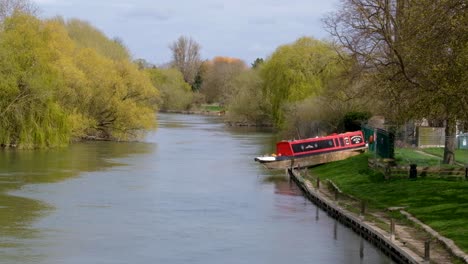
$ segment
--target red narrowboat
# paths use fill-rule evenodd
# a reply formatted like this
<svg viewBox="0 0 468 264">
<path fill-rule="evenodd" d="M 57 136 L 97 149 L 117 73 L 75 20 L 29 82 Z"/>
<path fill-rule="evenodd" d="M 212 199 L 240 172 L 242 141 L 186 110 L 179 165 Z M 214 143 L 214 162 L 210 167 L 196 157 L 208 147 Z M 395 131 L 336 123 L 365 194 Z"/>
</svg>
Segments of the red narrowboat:
<svg viewBox="0 0 468 264">
<path fill-rule="evenodd" d="M 344 159 L 351 156 L 356 155 L 366 149 L 366 145 L 362 131 L 355 131 L 321 137 L 296 140 L 282 141 L 277 143 L 276 148 L 276 155 L 256 157 L 255 160 L 263 164 L 269 168 L 279 168 L 302 167 L 306 167 L 323 163 Z"/>
</svg>

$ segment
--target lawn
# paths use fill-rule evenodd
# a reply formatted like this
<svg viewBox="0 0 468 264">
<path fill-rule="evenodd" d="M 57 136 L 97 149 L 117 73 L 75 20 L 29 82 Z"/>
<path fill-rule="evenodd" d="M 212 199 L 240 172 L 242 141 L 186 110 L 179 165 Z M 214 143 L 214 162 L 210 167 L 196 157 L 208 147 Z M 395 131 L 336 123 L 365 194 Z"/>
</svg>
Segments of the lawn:
<svg viewBox="0 0 468 264">
<path fill-rule="evenodd" d="M 369 206 L 373 208 L 383 210 L 390 207 L 403 206 L 406 210 L 441 234 L 455 241 L 456 244 L 466 252 L 468 251 L 468 181 L 458 181 L 434 178 L 419 178 L 415 180 L 410 180 L 406 178 L 392 178 L 386 181 L 382 174 L 368 168 L 368 153 L 345 160 L 322 165 L 311 169 L 311 174 L 322 179 L 330 179 L 337 184 L 342 191 L 361 199 L 368 201 Z M 399 155 L 408 155 L 412 158 L 414 154 L 398 151 Z M 425 158 L 417 156 L 417 158 Z"/>
<path fill-rule="evenodd" d="M 459 149 L 455 150 L 455 160 L 463 164 L 468 164 L 468 149 Z M 425 151 L 424 152 L 438 156 L 442 158 L 443 157 L 444 149 L 442 148 L 426 148 L 421 150 Z"/>
<path fill-rule="evenodd" d="M 216 112 L 223 111 L 224 109 L 223 107 L 218 104 L 204 104 L 200 106 L 203 111 L 212 111 Z"/>
<path fill-rule="evenodd" d="M 400 165 L 405 166 L 411 164 L 416 164 L 420 167 L 431 166 L 440 166 L 441 164 L 442 159 L 440 157 L 436 157 L 424 154 L 423 151 L 419 152 L 414 149 L 408 148 L 397 148 L 399 149 L 395 149 L 395 156 L 396 162 Z"/>
</svg>

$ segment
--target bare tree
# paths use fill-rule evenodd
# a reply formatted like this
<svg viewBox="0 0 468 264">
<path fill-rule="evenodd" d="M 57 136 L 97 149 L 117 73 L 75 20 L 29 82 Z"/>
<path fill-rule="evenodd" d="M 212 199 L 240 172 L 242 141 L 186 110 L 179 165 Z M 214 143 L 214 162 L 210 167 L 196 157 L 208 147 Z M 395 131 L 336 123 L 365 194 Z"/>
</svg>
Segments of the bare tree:
<svg viewBox="0 0 468 264">
<path fill-rule="evenodd" d="M 467 64 L 468 53 L 468 21 L 466 0 L 342 0 L 342 6 L 338 12 L 328 17 L 325 21 L 328 30 L 335 38 L 360 64 L 363 70 L 373 77 L 377 87 L 375 92 L 379 92 L 388 104 L 388 112 L 401 119 L 420 118 L 433 118 L 444 119 L 446 124 L 446 137 L 444 156 L 444 163 L 454 163 L 455 135 L 455 126 L 458 119 L 466 120 L 467 97 L 467 80 L 464 68 Z"/>
<path fill-rule="evenodd" d="M 173 58 L 172 64 L 181 71 L 186 82 L 193 86 L 196 76 L 199 70 L 200 66 L 202 62 L 200 56 L 200 50 L 201 48 L 199 44 L 191 38 L 184 36 L 180 36 L 178 40 L 172 43 L 169 47 L 171 49 Z"/>
<path fill-rule="evenodd" d="M 16 11 L 20 11 L 26 13 L 34 15 L 38 12 L 38 8 L 35 4 L 28 0 L 0 0 L 0 21 L 2 21 L 7 17 L 11 15 Z"/>
</svg>

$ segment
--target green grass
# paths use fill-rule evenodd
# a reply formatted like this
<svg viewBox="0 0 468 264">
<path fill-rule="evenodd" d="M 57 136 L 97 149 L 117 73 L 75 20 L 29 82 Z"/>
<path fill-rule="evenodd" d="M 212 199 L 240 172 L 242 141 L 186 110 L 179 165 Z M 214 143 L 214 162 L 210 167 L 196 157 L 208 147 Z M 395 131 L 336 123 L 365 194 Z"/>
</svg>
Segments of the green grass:
<svg viewBox="0 0 468 264">
<path fill-rule="evenodd" d="M 368 201 L 369 206 L 375 209 L 383 210 L 389 207 L 404 206 L 407 211 L 445 236 L 455 241 L 456 244 L 466 252 L 468 251 L 468 181 L 455 181 L 433 178 L 419 178 L 415 181 L 404 178 L 393 178 L 389 180 L 385 180 L 382 174 L 369 169 L 367 163 L 368 155 L 364 154 L 345 160 L 326 164 L 311 169 L 311 174 L 318 176 L 323 180 L 330 179 L 344 192 L 362 200 Z"/>
<path fill-rule="evenodd" d="M 468 164 L 468 149 L 458 149 L 456 150 L 455 151 L 455 159 L 456 161 L 464 164 Z M 443 157 L 444 149 L 442 148 L 426 148 L 421 150 L 425 151 L 424 152 L 441 157 L 442 158 Z"/>
<path fill-rule="evenodd" d="M 204 104 L 200 106 L 203 111 L 210 111 L 217 112 L 225 110 L 223 107 L 217 104 Z"/>
<path fill-rule="evenodd" d="M 427 155 L 420 153 L 419 153 L 413 149 L 405 148 L 397 148 L 399 149 L 395 149 L 395 157 L 396 161 L 398 164 L 403 166 L 411 164 L 416 164 L 421 167 L 422 166 L 440 166 L 441 162 L 441 158 Z"/>
</svg>

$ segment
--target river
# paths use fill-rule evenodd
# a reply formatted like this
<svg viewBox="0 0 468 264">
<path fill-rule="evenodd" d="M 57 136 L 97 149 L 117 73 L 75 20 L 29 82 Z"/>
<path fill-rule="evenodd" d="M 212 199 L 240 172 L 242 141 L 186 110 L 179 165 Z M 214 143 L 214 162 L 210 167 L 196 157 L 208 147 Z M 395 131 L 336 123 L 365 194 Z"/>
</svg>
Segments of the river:
<svg viewBox="0 0 468 264">
<path fill-rule="evenodd" d="M 253 161 L 255 155 L 271 152 L 274 140 L 271 134 L 242 129 L 226 128 L 218 117 L 170 114 L 159 114 L 159 130 L 149 133 L 144 142 L 135 143 L 105 142 L 76 143 L 65 149 L 25 151 L 0 151 L 0 263 L 45 264 L 92 264 L 207 263 L 393 263 L 385 255 L 302 197 L 296 187 L 288 181 L 283 172 L 268 171 Z"/>
</svg>

